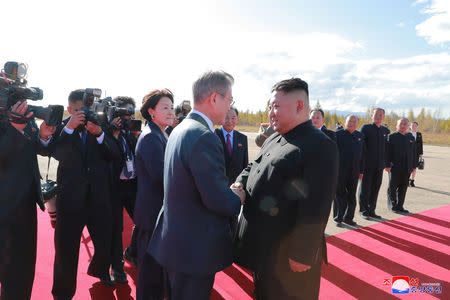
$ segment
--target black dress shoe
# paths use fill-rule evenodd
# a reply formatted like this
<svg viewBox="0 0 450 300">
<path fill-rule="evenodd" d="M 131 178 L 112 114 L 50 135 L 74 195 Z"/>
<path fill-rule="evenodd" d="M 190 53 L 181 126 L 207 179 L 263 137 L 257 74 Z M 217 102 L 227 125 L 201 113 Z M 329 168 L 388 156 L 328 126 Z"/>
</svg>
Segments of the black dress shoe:
<svg viewBox="0 0 450 300">
<path fill-rule="evenodd" d="M 354 226 L 358 224 L 354 221 L 352 220 L 344 220 L 343 222 L 349 225 Z"/>
<path fill-rule="evenodd" d="M 108 286 L 114 286 L 114 281 L 112 281 L 111 276 L 109 274 L 106 276 L 102 276 L 100 279 L 102 284 Z"/>
<path fill-rule="evenodd" d="M 336 225 L 336 227 L 342 227 L 342 221 L 340 220 L 333 220 L 333 221 Z"/>
<path fill-rule="evenodd" d="M 403 208 L 398 210 L 402 213 L 409 213 L 409 211 Z"/>
<path fill-rule="evenodd" d="M 370 217 L 378 219 L 381 219 L 381 216 L 378 215 L 373 212 L 369 214 Z"/>
<path fill-rule="evenodd" d="M 411 187 L 415 187 L 414 180 L 410 180 L 410 185 Z"/>
<path fill-rule="evenodd" d="M 115 270 L 113 269 L 112 275 L 114 283 L 126 283 L 128 282 L 127 278 L 127 274 L 126 273 L 123 269 L 121 270 Z"/>
<path fill-rule="evenodd" d="M 363 219 L 370 220 L 370 215 L 367 213 L 360 213 L 360 215 Z"/>
<path fill-rule="evenodd" d="M 398 209 L 391 209 L 391 211 L 395 213 L 400 214 L 402 213 L 402 211 Z"/>
</svg>

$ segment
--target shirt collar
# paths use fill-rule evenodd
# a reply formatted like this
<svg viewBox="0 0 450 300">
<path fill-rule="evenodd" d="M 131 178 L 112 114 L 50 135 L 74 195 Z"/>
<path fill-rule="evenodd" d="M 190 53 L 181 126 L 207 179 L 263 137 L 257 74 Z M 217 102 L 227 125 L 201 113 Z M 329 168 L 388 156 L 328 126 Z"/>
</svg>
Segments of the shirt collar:
<svg viewBox="0 0 450 300">
<path fill-rule="evenodd" d="M 213 132 L 214 132 L 213 124 L 212 122 L 206 115 L 199 111 L 194 109 L 193 111 L 192 109 L 192 113 L 195 113 L 199 115 L 206 121 L 208 125 L 210 130 Z"/>
<path fill-rule="evenodd" d="M 225 138 L 226 138 L 227 134 L 230 134 L 230 138 L 233 139 L 234 131 L 235 130 L 233 130 L 229 132 L 227 132 L 222 126 L 222 131 Z"/>
</svg>

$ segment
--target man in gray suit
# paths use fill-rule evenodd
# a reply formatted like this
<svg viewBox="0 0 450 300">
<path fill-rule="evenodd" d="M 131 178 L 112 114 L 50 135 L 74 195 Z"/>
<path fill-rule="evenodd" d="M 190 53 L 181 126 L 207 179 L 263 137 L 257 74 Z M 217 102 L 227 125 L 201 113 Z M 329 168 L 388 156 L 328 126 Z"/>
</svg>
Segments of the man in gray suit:
<svg viewBox="0 0 450 300">
<path fill-rule="evenodd" d="M 229 219 L 238 215 L 245 196 L 244 192 L 236 189 L 232 191 L 228 186 L 228 179 L 225 174 L 225 163 L 222 143 L 213 130 L 213 124 L 222 124 L 233 101 L 231 88 L 234 80 L 232 76 L 222 71 L 204 73 L 193 85 L 194 110 L 172 132 L 167 144 L 164 161 L 164 201 L 148 251 L 165 269 L 168 284 L 166 291 L 168 299 L 182 299 L 209 300 L 216 273 L 231 265 L 233 258 L 231 233 Z"/>
</svg>

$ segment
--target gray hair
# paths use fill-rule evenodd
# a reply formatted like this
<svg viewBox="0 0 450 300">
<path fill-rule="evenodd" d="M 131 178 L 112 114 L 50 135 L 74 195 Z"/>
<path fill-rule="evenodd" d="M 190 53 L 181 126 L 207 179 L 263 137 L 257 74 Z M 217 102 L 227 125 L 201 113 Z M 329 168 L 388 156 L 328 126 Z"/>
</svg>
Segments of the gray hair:
<svg viewBox="0 0 450 300">
<path fill-rule="evenodd" d="M 200 103 L 210 95 L 211 93 L 216 92 L 225 93 L 234 83 L 234 78 L 229 74 L 223 71 L 208 71 L 201 75 L 193 84 L 193 95 L 194 103 Z"/>
</svg>

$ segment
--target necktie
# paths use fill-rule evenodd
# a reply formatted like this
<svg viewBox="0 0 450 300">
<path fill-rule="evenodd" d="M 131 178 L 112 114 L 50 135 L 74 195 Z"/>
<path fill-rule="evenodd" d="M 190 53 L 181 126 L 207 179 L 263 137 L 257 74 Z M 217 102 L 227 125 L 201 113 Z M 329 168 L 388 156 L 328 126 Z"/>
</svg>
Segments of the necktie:
<svg viewBox="0 0 450 300">
<path fill-rule="evenodd" d="M 230 136 L 229 132 L 226 136 L 227 136 L 226 145 L 229 156 L 231 157 L 232 153 L 232 149 L 230 137 Z"/>
</svg>

